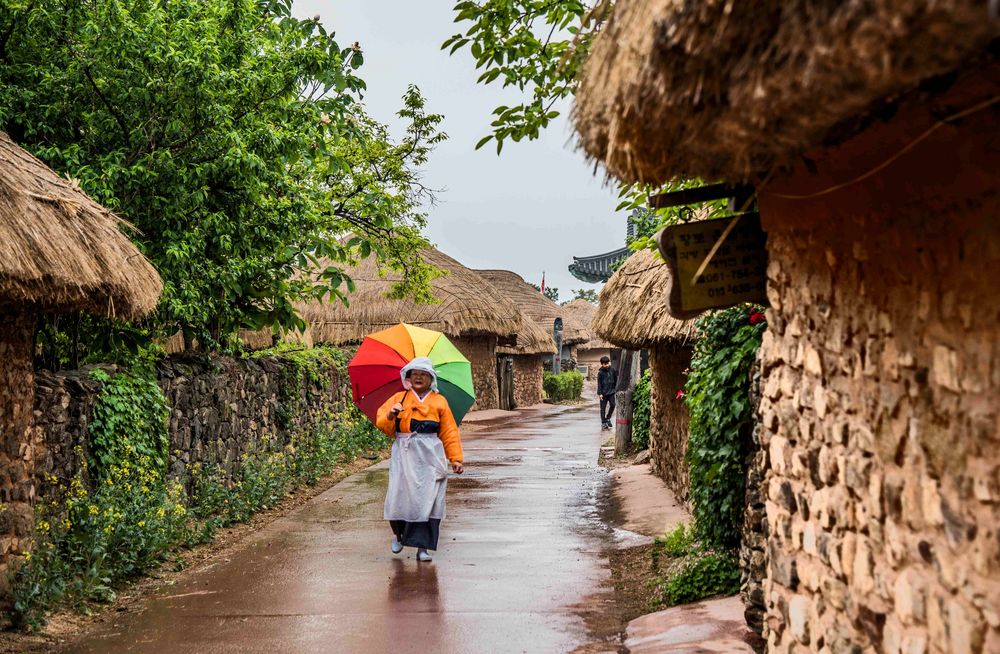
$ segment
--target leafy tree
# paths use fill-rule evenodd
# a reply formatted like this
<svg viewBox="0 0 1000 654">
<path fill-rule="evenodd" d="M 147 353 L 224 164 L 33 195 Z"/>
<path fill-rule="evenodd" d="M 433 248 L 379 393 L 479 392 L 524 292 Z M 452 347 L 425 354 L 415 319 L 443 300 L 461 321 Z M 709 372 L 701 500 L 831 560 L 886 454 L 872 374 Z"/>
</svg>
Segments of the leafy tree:
<svg viewBox="0 0 1000 654">
<path fill-rule="evenodd" d="M 493 131 L 477 143 L 477 149 L 495 139 L 498 154 L 506 140 L 535 139 L 560 112 L 555 108 L 559 101 L 572 96 L 577 87 L 577 77 L 587 56 L 593 35 L 610 10 L 612 0 L 600 0 L 593 5 L 577 0 L 484 0 L 480 2 L 464 0 L 455 4 L 456 22 L 470 23 L 467 31 L 453 35 L 441 46 L 453 53 L 466 47 L 482 71 L 478 81 L 487 85 L 499 81 L 505 87 L 516 87 L 527 96 L 522 103 L 514 106 L 499 106 L 494 111 Z"/>
<path fill-rule="evenodd" d="M 550 300 L 557 303 L 559 302 L 559 289 L 555 287 L 546 286 L 544 293 L 544 296 Z M 541 292 L 540 286 L 529 282 L 529 285 Z"/>
<path fill-rule="evenodd" d="M 484 84 L 499 82 L 505 87 L 517 87 L 524 95 L 524 102 L 514 106 L 501 105 L 495 108 L 491 132 L 477 143 L 477 149 L 495 140 L 498 155 L 507 140 L 535 139 L 559 113 L 555 108 L 560 102 L 574 95 L 594 37 L 615 6 L 613 0 L 479 0 L 463 0 L 454 6 L 455 22 L 468 24 L 467 31 L 454 34 L 442 45 L 453 53 L 467 48 L 482 72 L 478 81 Z M 703 184 L 700 180 L 674 180 L 664 185 L 630 184 L 620 186 L 618 211 L 648 210 L 648 197 L 655 194 Z M 691 219 L 695 214 L 689 206 L 650 211 L 650 228 L 629 243 L 636 250 L 654 246 L 651 237 L 661 227 Z"/>
<path fill-rule="evenodd" d="M 354 73 L 364 60 L 359 45 L 342 48 L 318 20 L 299 20 L 291 15 L 291 0 L 185 0 L 128 2 L 87 0 L 0 0 L 0 128 L 137 228 L 131 235 L 166 282 L 161 304 L 149 327 L 162 334 L 183 330 L 186 339 L 217 346 L 239 327 L 302 326 L 293 309 L 296 300 L 329 295 L 342 298 L 352 285 L 338 268 L 345 260 L 374 253 L 390 266 L 407 272 L 400 289 L 425 295 L 429 270 L 414 256 L 424 218 L 418 208 L 430 191 L 420 184 L 417 169 L 443 135 L 436 130 L 441 117 L 426 113 L 417 89 L 407 91 L 401 114 L 411 122 L 403 142 L 391 144 L 384 128 L 366 116 L 357 101 L 366 84 Z"/>
<path fill-rule="evenodd" d="M 573 296 L 572 300 L 582 299 L 593 304 L 597 304 L 599 300 L 599 296 L 597 291 L 593 289 L 581 289 L 572 289 Z"/>
</svg>

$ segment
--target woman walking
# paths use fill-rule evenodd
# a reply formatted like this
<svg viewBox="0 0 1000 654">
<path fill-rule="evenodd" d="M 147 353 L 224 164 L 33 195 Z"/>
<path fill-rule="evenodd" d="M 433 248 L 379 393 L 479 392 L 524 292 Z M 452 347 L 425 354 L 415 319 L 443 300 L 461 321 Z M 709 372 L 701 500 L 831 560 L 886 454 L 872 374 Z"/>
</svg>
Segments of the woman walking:
<svg viewBox="0 0 1000 654">
<path fill-rule="evenodd" d="M 404 389 L 388 399 L 377 412 L 377 427 L 394 440 L 391 453 L 389 483 L 384 508 L 384 518 L 389 521 L 394 535 L 391 545 L 392 553 L 400 553 L 404 547 L 417 547 L 417 561 L 431 561 L 430 551 L 437 550 L 440 522 L 445 516 L 445 497 L 449 465 L 456 474 L 464 473 L 462 446 L 458 427 L 446 398 L 437 391 L 437 377 L 431 359 L 419 356 L 406 364 L 400 372 Z"/>
</svg>

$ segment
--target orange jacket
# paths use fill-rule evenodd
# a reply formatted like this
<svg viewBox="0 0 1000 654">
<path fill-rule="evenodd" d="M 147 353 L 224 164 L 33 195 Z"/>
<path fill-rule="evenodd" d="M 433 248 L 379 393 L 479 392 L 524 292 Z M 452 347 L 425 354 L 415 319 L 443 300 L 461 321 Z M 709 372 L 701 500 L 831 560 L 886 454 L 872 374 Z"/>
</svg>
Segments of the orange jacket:
<svg viewBox="0 0 1000 654">
<path fill-rule="evenodd" d="M 419 427 L 418 421 L 437 423 L 436 432 L 443 445 L 447 459 L 452 462 L 463 462 L 463 454 L 459 430 L 446 398 L 438 392 L 430 391 L 422 402 L 412 390 L 397 392 L 378 409 L 376 426 L 393 439 L 396 434 L 396 420 L 389 418 L 390 408 L 398 402 L 402 402 L 404 408 L 398 417 L 401 432 L 410 432 Z M 424 428 L 433 429 L 433 424 Z"/>
</svg>

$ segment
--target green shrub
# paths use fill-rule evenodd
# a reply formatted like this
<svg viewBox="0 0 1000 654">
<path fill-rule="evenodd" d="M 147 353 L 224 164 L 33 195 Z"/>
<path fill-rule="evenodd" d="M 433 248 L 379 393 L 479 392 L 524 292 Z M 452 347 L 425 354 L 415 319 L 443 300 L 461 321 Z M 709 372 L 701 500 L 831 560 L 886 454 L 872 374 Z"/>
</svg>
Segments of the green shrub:
<svg viewBox="0 0 1000 654">
<path fill-rule="evenodd" d="M 744 445 L 748 440 L 753 418 L 750 401 L 750 370 L 757 353 L 766 324 L 757 307 L 744 305 L 706 315 L 698 320 L 697 326 L 701 336 L 695 346 L 690 373 L 683 392 L 690 414 L 689 442 L 687 456 L 690 472 L 691 497 L 697 537 L 709 548 L 730 552 L 738 546 L 744 503 L 746 471 Z"/>
<path fill-rule="evenodd" d="M 635 387 L 633 395 L 632 440 L 634 449 L 639 451 L 648 449 L 651 424 L 651 379 L 650 370 L 647 369 Z"/>
<path fill-rule="evenodd" d="M 651 554 L 653 570 L 661 574 L 653 582 L 660 592 L 654 603 L 656 607 L 683 604 L 718 595 L 731 595 L 739 591 L 740 573 L 736 558 L 730 553 L 707 549 L 696 538 L 695 525 L 681 524 L 671 531 L 663 534 L 655 539 Z"/>
<path fill-rule="evenodd" d="M 672 557 L 678 557 L 685 556 L 695 551 L 694 528 L 684 523 L 681 523 L 671 531 L 663 534 L 655 539 L 653 548 L 654 564 L 656 563 L 656 559 L 661 556 Z"/>
<path fill-rule="evenodd" d="M 728 553 L 698 551 L 681 559 L 677 565 L 659 583 L 662 604 L 668 606 L 684 604 L 719 595 L 732 595 L 738 592 L 740 587 L 740 571 L 736 559 Z"/>
<path fill-rule="evenodd" d="M 550 372 L 543 372 L 543 389 L 547 398 L 555 402 L 562 401 L 580 399 L 582 392 L 584 379 L 582 374 L 575 370 L 563 372 L 558 375 Z"/>
</svg>

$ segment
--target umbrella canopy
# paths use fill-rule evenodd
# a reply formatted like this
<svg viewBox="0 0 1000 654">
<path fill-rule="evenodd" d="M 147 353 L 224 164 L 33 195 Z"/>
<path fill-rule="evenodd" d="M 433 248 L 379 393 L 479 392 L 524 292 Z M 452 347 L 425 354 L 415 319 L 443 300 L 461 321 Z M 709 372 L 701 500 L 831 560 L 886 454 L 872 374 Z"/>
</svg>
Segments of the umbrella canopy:
<svg viewBox="0 0 1000 654">
<path fill-rule="evenodd" d="M 475 400 L 471 364 L 451 342 L 440 332 L 401 323 L 388 329 L 374 333 L 366 337 L 348 366 L 354 402 L 369 419 L 375 423 L 378 409 L 393 394 L 404 390 L 400 376 L 401 369 L 415 357 L 429 357 L 434 365 L 438 381 L 438 390 L 447 400 L 457 423 L 461 421 Z"/>
</svg>

